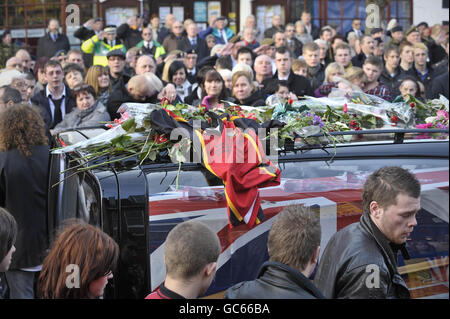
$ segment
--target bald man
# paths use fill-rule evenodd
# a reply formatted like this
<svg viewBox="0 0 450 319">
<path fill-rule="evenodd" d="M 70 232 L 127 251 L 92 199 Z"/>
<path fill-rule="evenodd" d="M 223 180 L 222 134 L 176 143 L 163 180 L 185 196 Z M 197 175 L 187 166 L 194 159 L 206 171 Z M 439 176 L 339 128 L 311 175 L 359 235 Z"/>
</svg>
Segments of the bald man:
<svg viewBox="0 0 450 319">
<path fill-rule="evenodd" d="M 15 56 L 16 57 L 20 59 L 22 64 L 22 68 L 24 72 L 31 72 L 31 68 L 32 60 L 30 55 L 27 50 L 21 49 L 19 50 L 18 50 Z"/>
<path fill-rule="evenodd" d="M 20 59 L 14 56 L 14 57 L 9 58 L 6 62 L 6 70 L 10 70 L 15 69 L 21 72 L 23 71 L 22 62 Z"/>
<path fill-rule="evenodd" d="M 156 64 L 153 58 L 147 55 L 143 55 L 138 58 L 138 59 L 136 63 L 136 67 L 135 70 L 137 75 L 139 75 L 143 74 L 147 72 L 155 73 L 156 71 Z"/>
<path fill-rule="evenodd" d="M 116 112 L 122 104 L 127 102 L 134 103 L 157 103 L 158 101 L 154 93 L 154 90 L 150 87 L 150 83 L 144 74 L 134 76 L 129 80 L 127 85 L 118 87 L 112 92 L 109 99 L 107 103 L 107 108 L 108 112 L 113 120 L 120 117 L 120 114 Z"/>
<path fill-rule="evenodd" d="M 183 34 L 184 28 L 183 24 L 179 21 L 175 21 L 172 25 L 171 33 L 165 38 L 162 44 L 166 52 L 170 53 L 171 51 L 179 49 L 178 48 L 178 42 L 182 40 L 182 36 Z"/>
<path fill-rule="evenodd" d="M 172 25 L 176 20 L 175 16 L 172 14 L 167 14 L 165 18 L 165 24 L 160 30 L 158 35 L 158 39 L 157 39 L 159 43 L 163 43 L 165 38 L 170 34 L 172 27 Z"/>
<path fill-rule="evenodd" d="M 255 60 L 254 64 L 255 76 L 255 80 L 261 85 L 264 79 L 272 77 L 272 59 L 267 55 L 263 54 L 258 56 Z"/>
</svg>

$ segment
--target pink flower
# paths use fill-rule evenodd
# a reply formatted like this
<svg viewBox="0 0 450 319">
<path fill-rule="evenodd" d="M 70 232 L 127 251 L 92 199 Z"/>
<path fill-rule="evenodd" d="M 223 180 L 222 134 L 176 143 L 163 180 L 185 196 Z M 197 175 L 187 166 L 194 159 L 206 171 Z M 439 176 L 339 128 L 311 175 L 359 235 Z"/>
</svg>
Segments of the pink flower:
<svg viewBox="0 0 450 319">
<path fill-rule="evenodd" d="M 433 127 L 433 123 L 427 123 L 423 124 L 418 124 L 417 123 L 416 128 L 421 129 L 428 129 Z"/>
<path fill-rule="evenodd" d="M 343 107 L 343 110 L 344 114 L 347 114 L 348 108 L 348 106 L 346 102 Z"/>
<path fill-rule="evenodd" d="M 443 110 L 438 110 L 436 114 L 438 118 L 442 116 L 443 117 L 448 120 L 449 118 L 449 113 L 447 111 Z"/>
</svg>

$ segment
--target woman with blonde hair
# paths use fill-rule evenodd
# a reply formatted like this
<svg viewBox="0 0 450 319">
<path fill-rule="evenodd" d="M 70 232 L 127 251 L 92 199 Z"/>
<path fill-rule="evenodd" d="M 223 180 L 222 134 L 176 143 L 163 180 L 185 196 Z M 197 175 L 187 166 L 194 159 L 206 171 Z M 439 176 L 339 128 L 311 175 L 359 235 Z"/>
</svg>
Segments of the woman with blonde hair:
<svg viewBox="0 0 450 319">
<path fill-rule="evenodd" d="M 234 103 L 242 105 L 251 106 L 265 106 L 265 95 L 263 91 L 257 88 L 254 84 L 252 77 L 245 71 L 238 71 L 233 74 L 232 79 L 232 96 L 234 99 Z"/>
<path fill-rule="evenodd" d="M 335 79 L 337 82 L 337 87 L 340 91 L 332 91 L 329 95 L 329 97 L 338 96 L 342 96 L 342 93 L 346 94 L 352 94 L 352 92 L 364 92 L 364 88 L 368 80 L 367 77 L 362 68 L 356 67 L 351 67 L 346 73 L 343 78 L 335 77 Z"/>
<path fill-rule="evenodd" d="M 337 87 L 338 85 L 338 79 L 344 76 L 345 72 L 344 67 L 337 63 L 338 62 L 334 62 L 329 64 L 325 70 L 325 79 L 324 83 L 315 90 L 315 93 L 316 97 L 326 97 L 331 93 L 332 89 Z"/>
<path fill-rule="evenodd" d="M 99 65 L 94 65 L 89 68 L 87 73 L 85 77 L 85 83 L 93 87 L 95 92 L 95 96 L 96 100 L 100 101 L 103 105 L 107 105 L 107 102 L 109 98 L 111 90 L 111 86 L 108 69 L 106 67 Z"/>
<path fill-rule="evenodd" d="M 49 149 L 44 122 L 38 109 L 27 104 L 17 104 L 2 111 L 0 118 L 0 206 L 5 208 L 16 219 L 18 230 L 15 246 L 17 250 L 14 254 L 9 269 L 6 274 L 11 299 L 34 299 L 34 282 L 36 274 L 40 271 L 43 259 L 43 255 L 48 246 L 47 223 L 47 206 Z"/>
<path fill-rule="evenodd" d="M 98 228 L 78 220 L 69 220 L 54 241 L 50 250 L 43 263 L 42 270 L 38 280 L 38 297 L 44 299 L 96 299 L 102 297 L 108 280 L 112 278 L 116 268 L 119 256 L 119 248 L 116 242 L 108 235 Z M 73 278 L 68 276 L 76 274 Z"/>
<path fill-rule="evenodd" d="M 344 79 L 350 82 L 355 89 L 359 89 L 364 90 L 364 88 L 368 79 L 362 68 L 356 67 L 351 67 L 346 73 L 344 77 Z"/>
</svg>

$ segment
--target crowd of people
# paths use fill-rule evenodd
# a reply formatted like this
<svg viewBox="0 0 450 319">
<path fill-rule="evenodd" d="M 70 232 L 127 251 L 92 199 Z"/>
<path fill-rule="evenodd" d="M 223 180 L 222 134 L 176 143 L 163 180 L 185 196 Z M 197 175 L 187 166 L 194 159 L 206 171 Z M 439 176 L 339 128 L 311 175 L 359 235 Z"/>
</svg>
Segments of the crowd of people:
<svg viewBox="0 0 450 319">
<path fill-rule="evenodd" d="M 263 32 L 256 28 L 256 18 L 249 15 L 242 30 L 237 35 L 229 28 L 225 17 L 211 17 L 207 29 L 199 31 L 194 20 L 177 21 L 171 13 L 166 16 L 163 27 L 158 15 L 153 14 L 147 22 L 138 14 L 119 26 L 104 24 L 101 18 L 90 19 L 74 33 L 81 41 L 81 49 L 72 48 L 66 36 L 60 33 L 58 19 L 50 19 L 47 34 L 39 39 L 36 54 L 13 43 L 10 31 L 4 30 L 1 36 L 0 53 L 0 207 L 0 298 L 99 298 L 115 267 L 118 256 L 118 248 L 111 238 L 87 225 L 71 224 L 52 243 L 46 232 L 46 210 L 49 152 L 53 137 L 60 132 L 81 127 L 97 126 L 120 117 L 117 110 L 124 102 L 157 103 L 166 98 L 169 102 L 204 106 L 208 109 L 223 107 L 223 100 L 249 106 L 262 106 L 275 98 L 296 100 L 306 96 L 326 97 L 339 92 L 345 94 L 356 91 L 374 95 L 389 101 L 400 101 L 410 94 L 423 101 L 449 95 L 449 49 L 448 28 L 441 25 L 429 26 L 425 22 L 406 30 L 395 21 L 390 22 L 387 29 L 362 30 L 361 19 L 353 19 L 351 29 L 343 35 L 332 25 L 321 28 L 313 25 L 310 12 L 303 12 L 300 20 L 283 25 L 279 14 L 273 17 L 272 26 Z M 292 208 L 281 214 L 273 226 L 268 245 L 270 260 L 262 268 L 257 280 L 232 287 L 226 294 L 227 298 L 271 297 L 302 298 L 388 296 L 405 297 L 406 293 L 394 282 L 396 257 L 383 270 L 385 284 L 375 293 L 356 286 L 361 278 L 357 270 L 364 266 L 363 259 L 355 261 L 341 245 L 348 237 L 340 231 L 330 243 L 334 248 L 326 249 L 315 280 L 317 288 L 308 280 L 317 262 L 320 239 L 320 226 L 307 209 Z M 196 298 L 206 291 L 216 271 L 216 262 L 221 250 L 216 234 L 193 222 L 175 228 L 166 243 L 167 278 L 165 284 L 147 298 Z M 404 242 L 387 231 L 397 211 L 391 212 L 391 208 L 418 197 L 417 190 L 404 189 L 395 182 L 396 174 L 409 177 L 408 173 L 394 169 L 377 173 L 387 175 L 400 193 L 366 202 L 362 219 L 357 230 L 361 237 L 383 239 L 381 249 L 372 242 L 367 244 L 373 252 L 373 263 L 378 264 L 385 259 L 383 254 L 393 242 L 395 253 Z M 86 262 L 89 272 L 81 271 L 82 289 L 75 293 L 67 289 L 61 273 L 64 263 L 76 264 Z M 196 247 L 200 254 L 208 253 L 208 257 L 195 262 L 192 269 L 182 269 L 185 263 L 179 260 L 191 246 L 178 246 L 181 238 L 194 241 L 197 234 L 212 237 L 205 244 L 201 239 Z M 328 284 L 339 277 L 351 258 L 356 270 L 332 289 Z M 80 261 L 80 253 L 90 256 L 85 247 L 106 247 L 103 255 Z M 299 238 L 282 237 L 276 228 L 298 227 Z M 290 282 L 274 287 L 273 278 L 280 276 Z M 292 251 L 283 251 L 287 241 L 292 241 Z M 352 250 L 366 250 L 361 240 Z M 57 260 L 64 250 L 68 260 Z M 410 216 L 407 228 L 415 227 Z M 297 240 L 308 240 L 295 248 Z"/>
</svg>

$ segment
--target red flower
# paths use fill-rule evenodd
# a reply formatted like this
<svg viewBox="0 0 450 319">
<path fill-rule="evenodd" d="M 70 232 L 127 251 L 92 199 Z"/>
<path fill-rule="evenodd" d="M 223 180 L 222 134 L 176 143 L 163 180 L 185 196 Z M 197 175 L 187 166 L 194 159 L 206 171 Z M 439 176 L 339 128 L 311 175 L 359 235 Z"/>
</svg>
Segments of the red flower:
<svg viewBox="0 0 450 319">
<path fill-rule="evenodd" d="M 349 121 L 351 122 L 349 123 L 351 128 L 359 127 L 358 126 L 358 122 L 354 120 L 351 120 L 353 121 Z"/>
<path fill-rule="evenodd" d="M 199 106 L 199 111 L 203 113 L 205 113 L 207 109 L 206 105 L 202 104 L 200 105 Z"/>
<path fill-rule="evenodd" d="M 416 104 L 415 102 L 411 102 L 410 105 L 411 108 L 413 108 L 417 105 Z"/>
<path fill-rule="evenodd" d="M 362 128 L 358 126 L 358 127 L 355 128 L 356 131 L 362 130 Z"/>
<path fill-rule="evenodd" d="M 400 119 L 396 116 L 394 114 L 391 118 L 391 120 L 393 123 L 397 123 L 399 120 Z"/>
<path fill-rule="evenodd" d="M 161 105 L 164 107 L 170 103 L 169 99 L 165 97 L 161 99 Z"/>
<path fill-rule="evenodd" d="M 290 104 L 288 105 L 292 105 L 293 101 L 293 99 L 288 99 L 288 101 L 286 101 Z"/>
<path fill-rule="evenodd" d="M 158 144 L 162 144 L 168 141 L 168 139 L 163 135 L 154 135 L 153 140 Z"/>
</svg>

